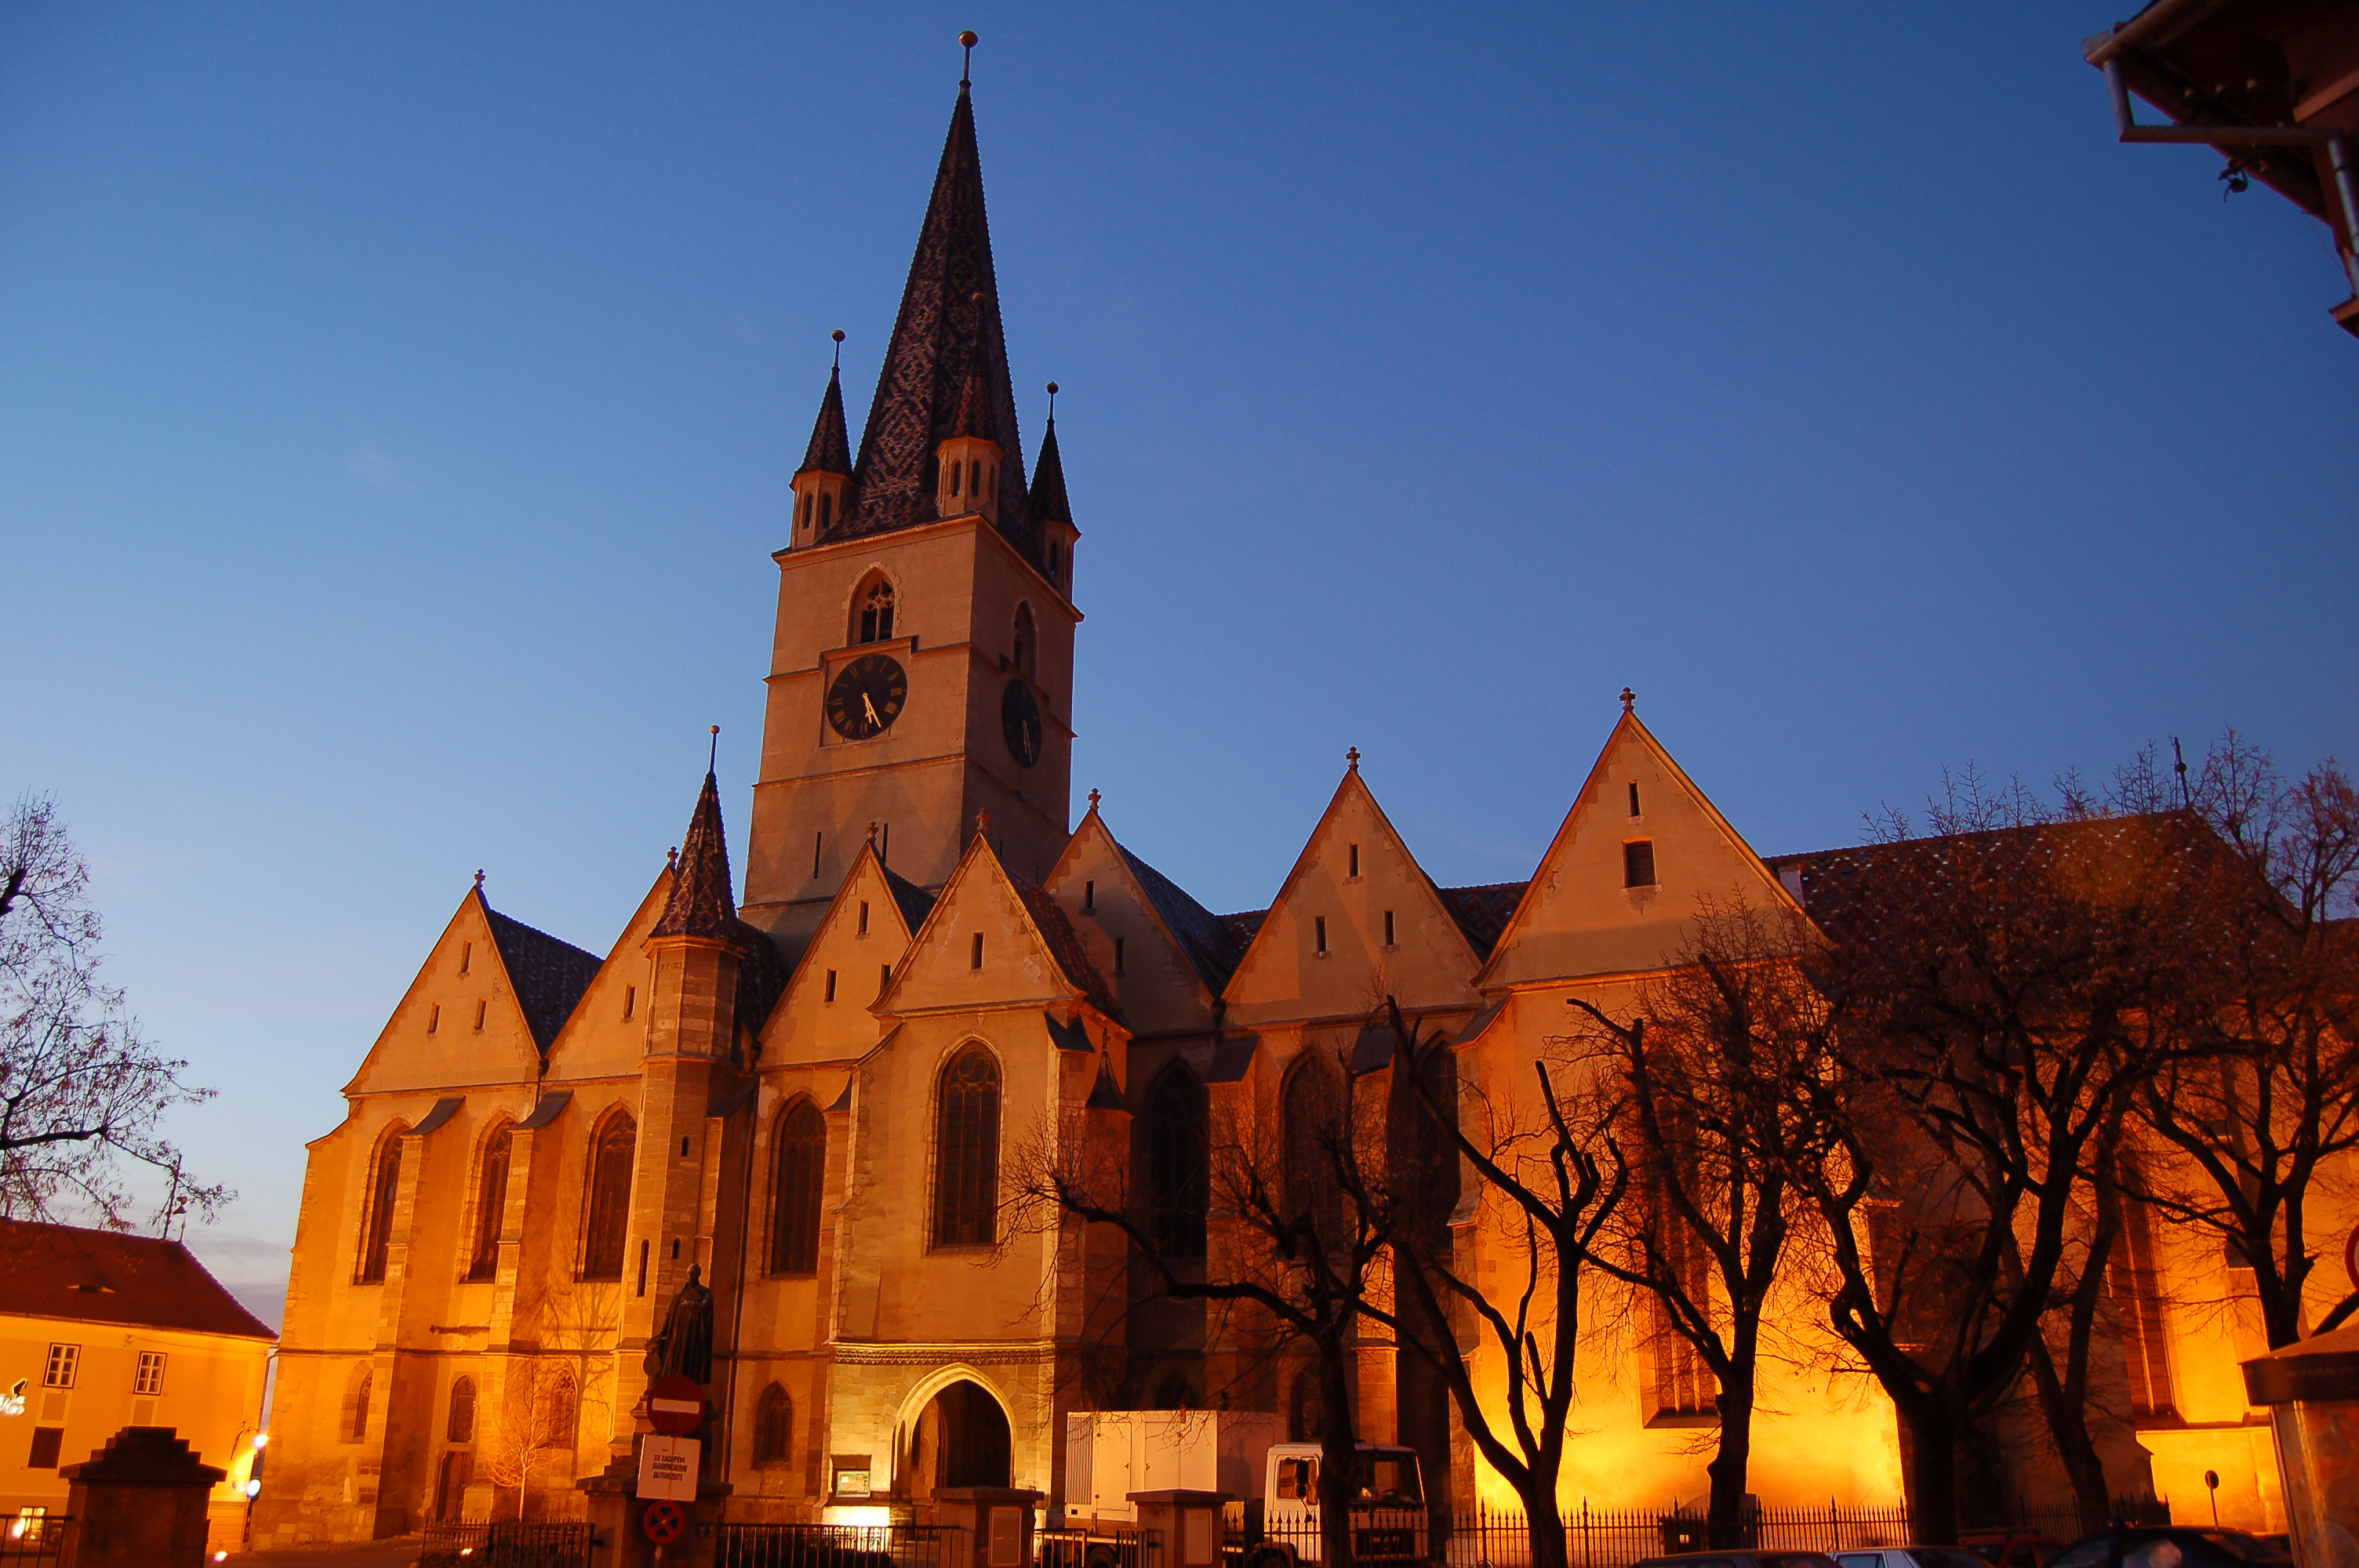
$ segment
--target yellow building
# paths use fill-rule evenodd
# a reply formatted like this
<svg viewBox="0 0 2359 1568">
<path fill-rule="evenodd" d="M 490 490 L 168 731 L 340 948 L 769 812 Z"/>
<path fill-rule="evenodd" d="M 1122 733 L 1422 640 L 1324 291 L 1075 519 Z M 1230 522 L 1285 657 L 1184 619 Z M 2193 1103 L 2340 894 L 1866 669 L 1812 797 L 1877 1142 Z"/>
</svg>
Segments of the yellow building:
<svg viewBox="0 0 2359 1568">
<path fill-rule="evenodd" d="M 1143 1294 L 1104 1238 L 1010 1231 L 1011 1166 L 1043 1137 L 1077 1138 L 1135 1172 L 1140 1202 L 1218 1263 L 1230 1240 L 1204 1223 L 1203 1144 L 1214 1118 L 1278 1127 L 1322 1074 L 1349 1069 L 1381 1098 L 1391 1054 L 1365 1020 L 1386 994 L 1453 1036 L 1462 1080 L 1512 1096 L 1564 1029 L 1570 995 L 1614 1005 L 1676 952 L 1701 896 L 1740 889 L 1758 906 L 1793 911 L 1800 886 L 1753 850 L 1626 706 L 1528 882 L 1439 888 L 1385 816 L 1354 757 L 1268 910 L 1217 916 L 1118 842 L 1095 797 L 1071 826 L 1076 539 L 1052 419 L 1027 483 L 991 260 L 972 103 L 962 88 L 880 381 L 855 453 L 834 375 L 792 488 L 744 892 L 734 896 L 716 778 L 708 773 L 685 836 L 602 955 L 522 925 L 469 890 L 347 1087 L 343 1120 L 310 1144 L 256 1545 L 396 1534 L 432 1517 L 581 1517 L 579 1480 L 630 1455 L 647 1344 L 693 1268 L 715 1294 L 712 1475 L 728 1481 L 732 1517 L 788 1519 L 981 1482 L 1061 1489 L 1063 1415 L 1093 1407 L 1223 1404 L 1306 1415 L 1293 1364 L 1259 1353 L 1242 1323 Z M 1751 1474 L 1767 1503 L 1891 1504 L 1901 1484 L 1892 1407 L 1838 1356 L 1799 1298 L 1780 1358 L 1766 1371 Z M 1567 1502 L 1649 1508 L 1705 1490 L 1694 1383 L 1636 1341 L 1585 1359 Z M 1462 1501 L 1502 1491 L 1479 1473 L 1430 1380 L 1371 1344 L 1356 1385 L 1363 1433 L 1418 1444 Z M 2124 1492 L 2144 1488 L 2143 1454 L 2123 1431 Z M 1471 1265 L 1501 1243 L 1471 1222 L 1460 1233 Z M 2061 1494 L 2060 1478 L 2024 1476 L 2027 1500 Z"/>
<path fill-rule="evenodd" d="M 64 1514 L 69 1487 L 59 1468 L 87 1459 L 125 1425 L 172 1427 L 203 1462 L 228 1472 L 211 1500 L 215 1541 L 233 1545 L 243 1522 L 274 1334 L 237 1303 L 179 1241 L 52 1225 L 0 1220 L 0 1518 Z"/>
</svg>

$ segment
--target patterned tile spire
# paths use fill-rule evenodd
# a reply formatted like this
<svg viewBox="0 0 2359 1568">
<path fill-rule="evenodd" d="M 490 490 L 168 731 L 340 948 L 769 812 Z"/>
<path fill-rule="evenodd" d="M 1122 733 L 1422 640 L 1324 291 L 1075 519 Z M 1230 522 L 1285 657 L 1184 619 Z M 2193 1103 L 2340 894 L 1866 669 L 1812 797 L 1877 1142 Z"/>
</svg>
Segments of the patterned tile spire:
<svg viewBox="0 0 2359 1568">
<path fill-rule="evenodd" d="M 1019 436 L 999 313 L 971 96 L 963 85 L 957 99 L 930 199 L 853 469 L 853 500 L 825 536 L 839 539 L 929 522 L 936 514 L 929 466 L 941 440 L 951 435 L 965 383 L 979 360 L 980 432 L 996 442 L 1010 460 L 1001 464 L 996 525 L 1020 549 L 1031 553 L 1032 530 L 1026 503 Z"/>
<path fill-rule="evenodd" d="M 714 773 L 709 770 L 679 853 L 677 872 L 664 913 L 650 933 L 655 936 L 696 936 L 737 941 L 739 925 L 731 891 L 733 885 Z"/>
<path fill-rule="evenodd" d="M 840 370 L 832 370 L 799 474 L 811 472 L 848 474 L 853 471 L 840 380 Z"/>
</svg>

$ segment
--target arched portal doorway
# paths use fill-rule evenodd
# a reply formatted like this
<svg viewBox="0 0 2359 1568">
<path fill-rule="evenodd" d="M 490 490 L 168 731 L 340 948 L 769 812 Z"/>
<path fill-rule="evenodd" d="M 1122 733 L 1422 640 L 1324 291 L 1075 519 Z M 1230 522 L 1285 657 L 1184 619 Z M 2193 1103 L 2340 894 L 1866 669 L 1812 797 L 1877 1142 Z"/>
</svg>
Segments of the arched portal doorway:
<svg viewBox="0 0 2359 1568">
<path fill-rule="evenodd" d="M 904 1470 L 911 1500 L 927 1501 L 943 1487 L 1005 1487 L 1010 1486 L 1012 1447 L 1010 1427 L 999 1402 L 989 1391 L 971 1380 L 961 1379 L 943 1388 L 926 1406 L 910 1433 Z"/>
</svg>

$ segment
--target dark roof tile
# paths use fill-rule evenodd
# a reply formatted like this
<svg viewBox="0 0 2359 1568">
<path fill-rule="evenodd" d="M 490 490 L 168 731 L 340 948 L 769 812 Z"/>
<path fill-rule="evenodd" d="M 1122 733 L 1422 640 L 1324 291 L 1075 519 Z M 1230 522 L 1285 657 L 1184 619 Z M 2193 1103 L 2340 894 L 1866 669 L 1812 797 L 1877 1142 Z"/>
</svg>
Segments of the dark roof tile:
<svg viewBox="0 0 2359 1568">
<path fill-rule="evenodd" d="M 1480 958 L 1487 958 L 1528 886 L 1528 881 L 1435 889 L 1443 903 Z"/>
<path fill-rule="evenodd" d="M 539 1052 L 545 1054 L 595 976 L 603 961 L 593 955 L 494 910 L 485 903 L 483 909 L 511 983 Z"/>
<path fill-rule="evenodd" d="M 1220 917 L 1213 915 L 1179 886 L 1117 841 L 1115 846 L 1167 926 L 1171 930 L 1209 989 L 1217 996 L 1226 985 L 1242 956 L 1243 946 L 1233 928 Z"/>
</svg>

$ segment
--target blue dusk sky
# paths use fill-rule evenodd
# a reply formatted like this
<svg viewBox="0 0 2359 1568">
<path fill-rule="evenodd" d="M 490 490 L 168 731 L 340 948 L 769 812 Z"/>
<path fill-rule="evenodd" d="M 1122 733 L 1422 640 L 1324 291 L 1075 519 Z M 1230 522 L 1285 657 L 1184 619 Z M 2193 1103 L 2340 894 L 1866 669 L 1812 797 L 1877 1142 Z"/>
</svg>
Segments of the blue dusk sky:
<svg viewBox="0 0 2359 1568">
<path fill-rule="evenodd" d="M 712 725 L 740 867 L 788 494 L 841 327 L 852 416 L 865 412 L 956 90 L 959 27 L 976 27 L 975 105 L 1027 469 L 1052 378 L 1080 542 L 1076 794 L 1101 787 L 1113 830 L 1216 911 L 1266 905 L 1357 744 L 1372 788 L 1439 881 L 1527 877 L 1634 686 L 1642 716 L 1762 853 L 1854 843 L 1880 803 L 1918 804 L 1949 764 L 2047 781 L 2234 724 L 2296 768 L 2354 749 L 2359 346 L 2327 318 L 2346 292 L 2324 227 L 2264 188 L 2224 199 L 2213 152 L 2121 145 L 2079 40 L 2134 9 L 2123 0 L 1971 5 L 1030 6 L 961 5 L 11 5 L 0 29 L 0 793 L 50 792 L 92 865 L 112 968 L 147 1032 L 221 1094 L 171 1130 L 240 1199 L 192 1243 L 275 1320 L 309 1141 L 338 1124 L 344 1084 L 480 866 L 496 908 L 603 953 L 686 825 Z"/>
</svg>

